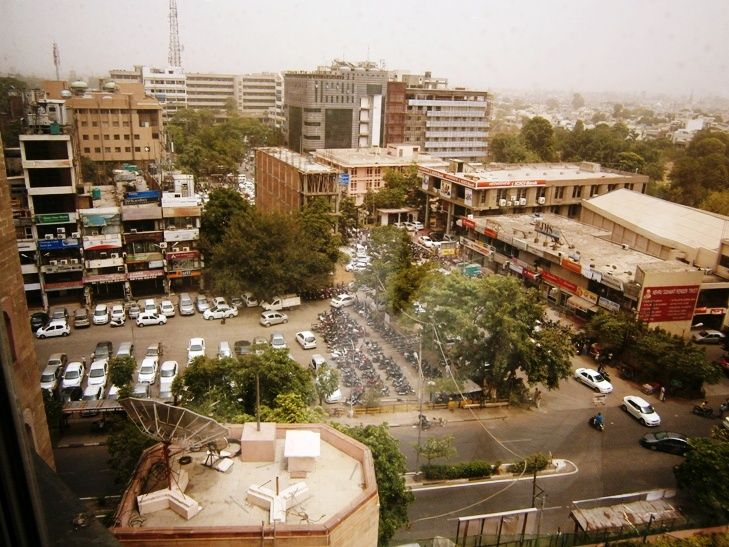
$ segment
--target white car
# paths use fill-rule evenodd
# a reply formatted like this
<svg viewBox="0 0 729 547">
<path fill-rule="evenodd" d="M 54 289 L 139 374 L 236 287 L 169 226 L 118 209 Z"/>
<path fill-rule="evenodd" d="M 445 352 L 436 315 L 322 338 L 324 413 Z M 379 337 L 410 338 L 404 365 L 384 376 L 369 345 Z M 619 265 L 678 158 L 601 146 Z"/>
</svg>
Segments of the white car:
<svg viewBox="0 0 729 547">
<path fill-rule="evenodd" d="M 236 317 L 239 313 L 237 308 L 228 306 L 227 304 L 222 304 L 208 309 L 203 312 L 203 318 L 207 320 L 219 319 Z"/>
<path fill-rule="evenodd" d="M 639 396 L 625 396 L 621 408 L 627 412 L 644 425 L 647 426 L 652 427 L 660 425 L 661 421 L 660 417 L 651 404 Z"/>
<path fill-rule="evenodd" d="M 86 401 L 93 400 L 100 400 L 103 396 L 103 392 L 104 388 L 102 385 L 94 384 L 89 384 L 85 389 L 82 396 L 82 400 Z"/>
<path fill-rule="evenodd" d="M 37 330 L 35 334 L 37 338 L 42 339 L 49 337 L 64 336 L 68 336 L 70 333 L 70 328 L 65 321 L 54 320 Z"/>
<path fill-rule="evenodd" d="M 194 315 L 195 309 L 193 302 L 191 298 L 188 293 L 184 293 L 180 295 L 178 306 L 180 314 L 183 316 Z"/>
<path fill-rule="evenodd" d="M 112 306 L 110 314 L 111 319 L 117 319 L 123 321 L 125 320 L 125 310 L 123 306 L 119 304 Z"/>
<path fill-rule="evenodd" d="M 577 368 L 574 375 L 575 379 L 581 382 L 594 390 L 604 394 L 610 393 L 614 390 L 612 384 L 605 379 L 600 373 L 592 369 L 586 368 Z"/>
<path fill-rule="evenodd" d="M 331 307 L 336 308 L 348 307 L 354 304 L 356 300 L 354 296 L 349 294 L 343 293 L 332 298 L 330 302 Z"/>
<path fill-rule="evenodd" d="M 210 306 L 206 297 L 207 296 L 201 295 L 197 295 L 196 300 L 196 307 L 199 313 L 203 313 L 204 311 L 210 307 Z"/>
<path fill-rule="evenodd" d="M 350 272 L 359 272 L 364 271 L 368 269 L 368 264 L 364 262 L 354 259 L 348 263 L 345 267 L 345 271 Z"/>
<path fill-rule="evenodd" d="M 92 320 L 93 324 L 98 325 L 102 325 L 107 324 L 110 320 L 109 307 L 105 304 L 98 304 L 94 309 Z"/>
<path fill-rule="evenodd" d="M 315 335 L 310 331 L 302 331 L 297 333 L 295 337 L 300 346 L 304 349 L 315 349 L 317 345 Z"/>
<path fill-rule="evenodd" d="M 224 306 L 228 306 L 228 304 L 225 298 L 223 297 L 215 297 L 212 302 L 212 306 L 215 307 Z"/>
<path fill-rule="evenodd" d="M 170 300 L 162 300 L 160 304 L 160 308 L 161 314 L 167 317 L 174 317 L 176 313 L 175 308 L 173 304 Z"/>
<path fill-rule="evenodd" d="M 136 321 L 137 327 L 143 327 L 149 325 L 159 325 L 166 324 L 167 320 L 166 316 L 152 312 L 143 312 L 137 317 Z"/>
<path fill-rule="evenodd" d="M 436 248 L 440 246 L 441 242 L 430 239 L 432 238 L 426 235 L 425 235 L 420 238 L 420 240 L 421 244 L 428 248 Z"/>
<path fill-rule="evenodd" d="M 710 329 L 706 329 L 708 330 L 703 330 L 693 333 L 691 337 L 694 342 L 698 344 L 719 344 L 723 343 L 725 339 L 725 335 L 721 332 L 716 330 Z"/>
<path fill-rule="evenodd" d="M 190 339 L 187 350 L 188 352 L 188 364 L 192 362 L 196 357 L 205 356 L 205 339 L 198 337 Z"/>
<path fill-rule="evenodd" d="M 341 391 L 338 387 L 335 391 L 325 397 L 325 402 L 329 404 L 333 404 L 341 401 L 342 399 L 342 393 Z"/>
<path fill-rule="evenodd" d="M 58 387 L 59 380 L 63 371 L 63 366 L 59 364 L 49 365 L 46 366 L 41 375 L 40 384 L 41 389 L 45 389 L 53 391 Z"/>
<path fill-rule="evenodd" d="M 145 357 L 143 360 L 138 372 L 137 383 L 143 383 L 154 384 L 156 380 L 158 364 L 158 359 L 155 357 Z"/>
<path fill-rule="evenodd" d="M 288 323 L 288 316 L 281 312 L 272 310 L 261 312 L 259 323 L 266 327 L 277 324 L 284 323 Z"/>
<path fill-rule="evenodd" d="M 160 392 L 170 392 L 171 390 L 172 383 L 177 376 L 179 367 L 177 361 L 169 360 L 163 362 L 160 368 Z"/>
<path fill-rule="evenodd" d="M 286 349 L 287 347 L 283 333 L 272 333 L 270 337 L 270 346 L 274 349 Z"/>
<path fill-rule="evenodd" d="M 94 361 L 89 368 L 88 375 L 88 385 L 98 385 L 105 387 L 107 382 L 108 368 L 108 360 L 104 359 L 102 360 Z"/>
<path fill-rule="evenodd" d="M 78 362 L 70 362 L 63 374 L 63 378 L 61 384 L 62 389 L 73 387 L 80 387 L 84 376 L 85 369 L 82 363 Z"/>
</svg>

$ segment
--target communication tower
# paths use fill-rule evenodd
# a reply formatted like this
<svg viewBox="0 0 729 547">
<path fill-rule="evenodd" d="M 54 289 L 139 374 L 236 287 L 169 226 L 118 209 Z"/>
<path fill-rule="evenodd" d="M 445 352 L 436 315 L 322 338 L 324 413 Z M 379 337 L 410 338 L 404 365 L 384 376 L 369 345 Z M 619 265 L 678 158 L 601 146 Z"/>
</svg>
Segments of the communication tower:
<svg viewBox="0 0 729 547">
<path fill-rule="evenodd" d="M 169 41 L 168 62 L 171 67 L 181 67 L 181 50 L 182 48 L 179 40 L 178 23 L 176 0 L 170 0 L 169 5 Z"/>
</svg>

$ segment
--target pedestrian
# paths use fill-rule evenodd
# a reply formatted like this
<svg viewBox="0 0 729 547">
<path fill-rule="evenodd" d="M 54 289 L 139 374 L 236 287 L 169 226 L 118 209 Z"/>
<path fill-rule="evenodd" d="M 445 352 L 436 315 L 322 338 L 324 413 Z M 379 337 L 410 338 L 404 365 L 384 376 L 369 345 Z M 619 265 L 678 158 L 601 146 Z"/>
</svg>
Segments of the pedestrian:
<svg viewBox="0 0 729 547">
<path fill-rule="evenodd" d="M 221 325 L 225 325 L 226 321 L 226 317 L 224 315 L 221 320 Z"/>
<path fill-rule="evenodd" d="M 659 395 L 659 399 L 661 402 L 665 402 L 665 387 L 663 386 L 660 387 Z"/>
<path fill-rule="evenodd" d="M 539 410 L 541 404 L 542 394 L 538 387 L 536 388 L 535 389 L 533 398 L 534 400 L 535 405 Z"/>
</svg>

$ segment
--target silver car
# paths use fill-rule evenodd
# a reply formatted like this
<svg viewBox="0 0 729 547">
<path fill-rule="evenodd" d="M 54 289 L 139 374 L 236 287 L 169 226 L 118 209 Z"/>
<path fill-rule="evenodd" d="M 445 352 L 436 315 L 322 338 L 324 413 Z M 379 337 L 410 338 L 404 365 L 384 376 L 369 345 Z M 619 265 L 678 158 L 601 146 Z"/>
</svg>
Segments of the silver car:
<svg viewBox="0 0 729 547">
<path fill-rule="evenodd" d="M 179 298 L 178 308 L 181 316 L 185 316 L 194 315 L 195 309 L 193 301 L 188 293 L 182 293 Z"/>
<path fill-rule="evenodd" d="M 283 323 L 287 323 L 288 319 L 287 315 L 279 311 L 272 310 L 268 310 L 261 313 L 259 321 L 260 324 L 266 327 L 277 324 Z"/>
</svg>

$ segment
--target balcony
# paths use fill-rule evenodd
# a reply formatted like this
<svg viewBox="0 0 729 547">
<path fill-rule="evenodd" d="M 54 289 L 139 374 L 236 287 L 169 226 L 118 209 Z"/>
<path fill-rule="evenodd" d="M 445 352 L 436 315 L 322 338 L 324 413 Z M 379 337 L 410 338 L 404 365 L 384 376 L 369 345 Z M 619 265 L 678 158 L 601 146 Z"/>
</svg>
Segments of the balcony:
<svg viewBox="0 0 729 547">
<path fill-rule="evenodd" d="M 111 253 L 109 258 L 100 258 L 96 259 L 86 260 L 85 263 L 87 269 L 98 269 L 102 268 L 123 266 L 124 260 L 119 253 Z"/>
<path fill-rule="evenodd" d="M 41 272 L 48 274 L 81 271 L 83 270 L 84 266 L 81 260 L 75 258 L 73 259 L 68 259 L 52 260 L 46 265 L 41 265 Z"/>
<path fill-rule="evenodd" d="M 164 230 L 164 239 L 166 242 L 185 241 L 191 241 L 199 239 L 199 228 L 194 228 L 192 229 L 186 229 Z"/>
<path fill-rule="evenodd" d="M 34 274 L 38 273 L 38 268 L 36 264 L 21 264 L 21 273 L 24 274 Z"/>
</svg>

